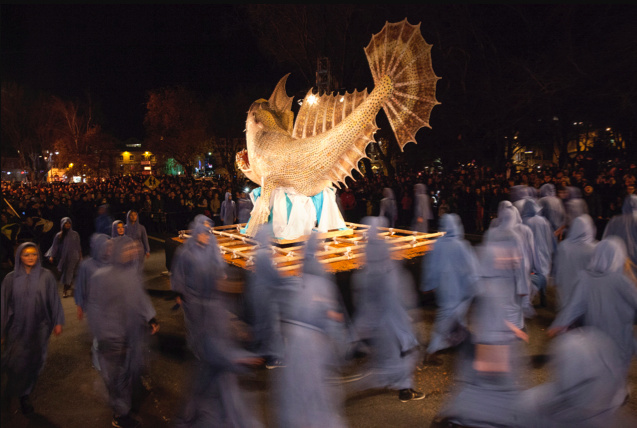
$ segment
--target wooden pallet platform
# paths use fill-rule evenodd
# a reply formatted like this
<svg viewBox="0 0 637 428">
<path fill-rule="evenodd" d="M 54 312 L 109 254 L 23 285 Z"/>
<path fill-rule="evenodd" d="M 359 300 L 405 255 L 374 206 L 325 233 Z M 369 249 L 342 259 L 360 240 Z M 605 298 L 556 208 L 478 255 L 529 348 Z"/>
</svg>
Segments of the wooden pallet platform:
<svg viewBox="0 0 637 428">
<path fill-rule="evenodd" d="M 333 273 L 358 269 L 365 265 L 365 248 L 369 226 L 355 223 L 346 223 L 347 229 L 326 232 L 318 235 L 324 250 L 316 252 L 320 262 L 324 264 L 326 270 Z M 216 236 L 223 258 L 228 264 L 247 270 L 254 270 L 254 258 L 259 242 L 239 232 L 246 224 L 233 225 L 213 227 L 213 232 Z M 378 228 L 378 235 L 384 237 L 390 244 L 393 259 L 410 259 L 422 256 L 431 249 L 437 238 L 445 233 L 422 233 L 413 231 L 391 228 Z M 284 275 L 300 275 L 303 262 L 305 243 L 310 236 L 305 236 L 294 240 L 282 240 L 272 239 L 271 246 L 273 260 L 278 270 Z M 182 244 L 189 236 L 189 230 L 179 232 L 179 238 L 172 238 Z"/>
</svg>

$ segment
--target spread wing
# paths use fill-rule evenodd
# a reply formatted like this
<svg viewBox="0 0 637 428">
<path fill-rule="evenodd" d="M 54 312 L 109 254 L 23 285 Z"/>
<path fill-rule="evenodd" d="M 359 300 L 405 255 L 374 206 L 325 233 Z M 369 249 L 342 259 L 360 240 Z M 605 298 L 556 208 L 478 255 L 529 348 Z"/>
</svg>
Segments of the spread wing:
<svg viewBox="0 0 637 428">
<path fill-rule="evenodd" d="M 369 94 L 367 90 L 341 94 L 336 93 L 317 95 L 310 89 L 304 99 L 294 124 L 292 136 L 296 139 L 301 139 L 318 136 L 338 126 L 359 106 L 366 100 Z M 359 170 L 358 163 L 362 158 L 367 157 L 365 150 L 368 144 L 374 141 L 373 135 L 378 129 L 374 115 L 368 118 L 369 124 L 361 134 L 354 136 L 351 146 L 337 162 L 327 178 L 337 185 L 340 182 L 345 183 L 345 177 L 350 176 L 353 169 Z"/>
</svg>

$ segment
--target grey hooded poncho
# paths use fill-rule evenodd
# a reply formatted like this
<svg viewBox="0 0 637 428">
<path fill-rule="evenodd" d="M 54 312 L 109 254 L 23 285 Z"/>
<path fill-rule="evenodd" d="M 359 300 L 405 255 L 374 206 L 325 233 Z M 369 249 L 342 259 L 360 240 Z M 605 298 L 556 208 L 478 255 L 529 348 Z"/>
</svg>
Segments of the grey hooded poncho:
<svg viewBox="0 0 637 428">
<path fill-rule="evenodd" d="M 426 185 L 422 183 L 418 183 L 414 185 L 414 208 L 412 224 L 412 230 L 424 233 L 428 233 L 428 221 L 434 218 L 432 213 L 430 201 Z M 420 218 L 422 221 L 418 222 Z"/>
<path fill-rule="evenodd" d="M 2 369 L 8 373 L 7 385 L 9 394 L 13 396 L 29 395 L 45 363 L 49 338 L 55 325 L 63 325 L 65 320 L 64 314 L 57 288 L 57 283 L 52 273 L 41 266 L 40 258 L 28 275 L 22 265 L 20 256 L 27 247 L 38 248 L 33 242 L 27 242 L 20 245 L 16 251 L 14 270 L 6 275 L 1 285 L 1 331 L 4 342 L 2 356 Z"/>
<path fill-rule="evenodd" d="M 234 224 L 235 218 L 237 217 L 237 213 L 235 201 L 231 200 L 231 193 L 227 192 L 226 191 L 224 200 L 221 204 L 220 211 L 220 217 L 224 225 L 229 225 Z"/>
<path fill-rule="evenodd" d="M 538 203 L 542 209 L 541 214 L 548 219 L 554 232 L 558 229 L 563 226 L 566 220 L 566 214 L 564 204 L 556 195 L 555 185 L 547 183 L 540 187 L 540 197 Z"/>
<path fill-rule="evenodd" d="M 73 282 L 78 265 L 82 257 L 81 243 L 79 234 L 71 228 L 64 234 L 64 225 L 67 223 L 72 224 L 70 217 L 66 217 L 61 220 L 60 231 L 55 236 L 52 245 L 45 255 L 46 258 L 53 257 L 57 262 L 57 269 L 61 274 L 60 281 L 62 284 L 69 285 Z"/>
<path fill-rule="evenodd" d="M 432 250 L 423 258 L 421 291 L 426 292 L 435 290 L 436 301 L 438 305 L 434 327 L 427 350 L 429 354 L 458 344 L 459 337 L 454 337 L 453 333 L 459 326 L 462 330 L 467 327 L 466 316 L 478 277 L 478 264 L 474 250 L 464 238 L 464 233 L 460 218 L 457 214 L 444 214 L 440 220 L 440 230 L 446 234 L 437 239 Z"/>
<path fill-rule="evenodd" d="M 91 256 L 82 260 L 79 266 L 76 278 L 75 285 L 74 299 L 77 306 L 85 310 L 89 295 L 92 275 L 100 268 L 105 267 L 110 261 L 111 253 L 110 255 L 109 245 L 112 244 L 108 235 L 96 233 L 91 236 L 90 244 Z"/>
<path fill-rule="evenodd" d="M 571 225 L 568 231 L 565 239 L 558 244 L 554 261 L 554 280 L 559 302 L 560 309 L 564 307 L 572 298 L 578 279 L 579 274 L 586 268 L 592 256 L 597 244 L 595 237 L 596 232 L 593 220 L 587 213 L 576 218 Z"/>
<path fill-rule="evenodd" d="M 614 216 L 605 227 L 603 237 L 616 236 L 625 242 L 628 257 L 631 263 L 631 267 L 634 277 L 637 278 L 637 195 L 633 195 L 626 196 L 622 208 L 622 214 L 618 216 Z"/>
<path fill-rule="evenodd" d="M 619 238 L 611 236 L 598 243 L 586 270 L 580 273 L 576 287 L 571 299 L 559 313 L 550 328 L 569 326 L 581 317 L 583 325 L 596 327 L 610 337 L 618 347 L 625 372 L 627 373 L 635 350 L 635 340 L 633 328 L 637 314 L 637 289 L 625 274 L 624 269 L 626 258 L 626 250 L 624 244 Z"/>
</svg>

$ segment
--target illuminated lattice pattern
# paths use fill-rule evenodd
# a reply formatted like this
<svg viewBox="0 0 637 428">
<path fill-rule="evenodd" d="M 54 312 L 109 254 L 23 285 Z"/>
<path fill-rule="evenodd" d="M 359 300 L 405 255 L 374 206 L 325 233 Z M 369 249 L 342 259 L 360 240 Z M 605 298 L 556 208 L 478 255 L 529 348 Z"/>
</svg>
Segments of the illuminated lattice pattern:
<svg viewBox="0 0 637 428">
<path fill-rule="evenodd" d="M 375 35 L 365 50 L 375 83 L 375 89 L 368 94 L 367 90 L 343 94 L 315 95 L 311 89 L 305 97 L 295 123 L 291 109 L 292 98 L 285 92 L 286 75 L 278 84 L 269 100 L 258 100 L 251 106 L 246 123 L 247 149 L 237 154 L 237 164 L 247 177 L 262 187 L 261 200 L 255 207 L 246 234 L 253 237 L 258 227 L 268 220 L 270 194 L 276 187 L 292 187 L 298 192 L 308 196 L 316 195 L 332 183 L 338 186 L 357 168 L 359 161 L 366 156 L 366 149 L 377 129 L 376 116 L 381 108 L 386 112 L 401 149 L 410 141 L 416 142 L 415 135 L 420 128 L 429 126 L 428 120 L 433 107 L 438 104 L 435 98 L 436 77 L 431 64 L 431 46 L 424 41 L 420 32 L 420 24 L 413 26 L 406 19 L 398 23 L 386 23 L 381 32 Z"/>
</svg>

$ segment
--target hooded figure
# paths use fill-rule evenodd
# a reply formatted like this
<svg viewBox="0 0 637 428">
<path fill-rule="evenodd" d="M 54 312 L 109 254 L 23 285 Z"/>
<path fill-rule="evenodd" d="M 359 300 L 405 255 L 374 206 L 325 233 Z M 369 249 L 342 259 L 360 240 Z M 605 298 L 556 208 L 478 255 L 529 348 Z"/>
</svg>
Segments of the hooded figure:
<svg viewBox="0 0 637 428">
<path fill-rule="evenodd" d="M 23 413 L 32 413 L 33 409 L 29 396 L 45 363 L 49 338 L 52 332 L 58 336 L 61 332 L 65 319 L 55 279 L 51 272 L 42 267 L 38 248 L 33 242 L 25 242 L 16 249 L 14 270 L 6 275 L 2 282 L 1 291 L 1 328 L 3 349 L 2 354 L 2 370 L 7 372 L 7 397 L 20 397 L 20 402 Z"/>
<path fill-rule="evenodd" d="M 270 242 L 273 237 L 271 227 L 261 227 L 255 238 L 260 243 L 255 258 L 255 271 L 249 275 L 245 285 L 244 298 L 246 302 L 248 323 L 252 326 L 253 338 L 256 353 L 265 359 L 266 368 L 274 368 L 283 366 L 283 342 L 280 324 L 280 312 L 276 295 L 287 280 L 278 271 L 273 263 L 273 255 Z"/>
<path fill-rule="evenodd" d="M 441 408 L 438 417 L 462 426 L 479 427 L 515 427 L 517 415 L 514 406 L 518 399 L 521 368 L 526 366 L 519 361 L 522 354 L 520 339 L 525 339 L 520 322 L 522 318 L 522 310 L 519 297 L 527 291 L 519 267 L 524 259 L 513 234 L 500 234 L 492 237 L 479 250 L 480 279 L 476 287 L 472 313 L 472 343 L 463 349 L 458 358 L 459 362 L 456 372 L 458 390 L 453 393 L 451 400 Z"/>
<path fill-rule="evenodd" d="M 520 279 L 526 284 L 527 292 L 521 296 L 521 303 L 526 317 L 531 317 L 534 313 L 531 303 L 534 293 L 534 288 L 531 282 L 531 274 L 533 267 L 533 258 L 534 250 L 533 233 L 529 227 L 523 224 L 520 214 L 510 201 L 501 201 L 498 207 L 498 217 L 492 221 L 492 226 L 486 232 L 483 239 L 485 243 L 492 239 L 500 241 L 504 239 L 508 239 L 511 234 L 515 235 L 518 250 L 522 256 L 522 260 L 518 266 L 523 274 Z"/>
<path fill-rule="evenodd" d="M 421 183 L 414 184 L 414 210 L 412 224 L 412 230 L 423 233 L 428 233 L 428 221 L 434 218 L 431 208 L 430 199 L 428 194 L 426 185 Z"/>
<path fill-rule="evenodd" d="M 510 190 L 510 200 L 515 207 L 521 213 L 525 204 L 528 199 L 535 199 L 535 193 L 532 187 L 525 185 L 514 185 Z"/>
<path fill-rule="evenodd" d="M 342 347 L 344 313 L 337 286 L 323 270 L 315 256 L 317 248 L 317 239 L 314 232 L 307 241 L 301 277 L 289 277 L 285 291 L 279 294 L 279 306 L 281 310 L 282 332 L 285 339 L 285 368 L 275 373 L 281 377 L 275 379 L 275 393 L 278 419 L 276 425 L 283 428 L 316 426 L 317 427 L 345 427 L 347 423 L 344 417 L 343 394 L 340 384 L 328 382 L 328 378 L 337 376 L 343 363 L 341 351 Z"/>
<path fill-rule="evenodd" d="M 237 202 L 237 207 L 238 214 L 237 212 L 238 223 L 242 224 L 249 222 L 251 212 L 253 208 L 253 204 L 250 198 L 246 197 L 245 192 Z"/>
<path fill-rule="evenodd" d="M 624 272 L 624 268 L 626 260 L 626 250 L 624 244 L 619 238 L 611 236 L 600 241 L 596 246 L 587 268 L 579 275 L 577 284 L 571 299 L 559 313 L 549 329 L 549 333 L 553 335 L 564 330 L 580 318 L 584 326 L 594 326 L 609 336 L 618 346 L 624 372 L 627 375 L 635 348 L 635 339 L 633 331 L 633 327 L 637 314 L 637 289 Z"/>
<path fill-rule="evenodd" d="M 245 427 L 258 427 L 262 425 L 252 414 L 251 407 L 246 404 L 242 398 L 237 374 L 247 370 L 246 366 L 258 363 L 256 356 L 241 348 L 233 336 L 229 317 L 230 313 L 218 289 L 219 281 L 225 277 L 225 264 L 222 259 L 216 239 L 206 221 L 199 221 L 190 225 L 191 237 L 177 250 L 171 270 L 171 289 L 178 294 L 183 308 L 188 345 L 196 359 L 189 392 L 175 425 L 179 427 L 204 426 Z"/>
<path fill-rule="evenodd" d="M 95 220 L 95 233 L 99 233 L 103 234 L 110 235 L 113 219 L 109 211 L 109 204 L 101 204 L 98 209 L 98 215 Z"/>
<path fill-rule="evenodd" d="M 440 220 L 440 230 L 446 234 L 437 239 L 431 252 L 427 254 L 423 260 L 420 290 L 424 292 L 435 291 L 436 302 L 438 306 L 434 327 L 427 350 L 427 358 L 424 362 L 440 363 L 430 358 L 438 351 L 455 346 L 465 339 L 467 332 L 466 316 L 474 293 L 474 289 L 478 278 L 478 265 L 474 250 L 464 238 L 464 231 L 460 218 L 457 214 L 444 214 Z"/>
<path fill-rule="evenodd" d="M 541 209 L 537 203 L 532 199 L 526 199 L 522 209 L 521 214 L 523 224 L 529 227 L 532 232 L 533 238 L 533 251 L 531 277 L 531 281 L 534 287 L 539 291 L 541 304 L 542 306 L 546 305 L 545 299 L 547 282 L 552 268 L 553 255 L 556 248 L 557 242 L 548 220 L 539 214 Z"/>
<path fill-rule="evenodd" d="M 388 221 L 388 227 L 394 227 L 397 219 L 398 213 L 394 192 L 391 188 L 383 188 L 383 198 L 380 202 L 380 210 L 379 217 L 385 217 Z"/>
<path fill-rule="evenodd" d="M 230 192 L 226 192 L 224 201 L 221 204 L 220 213 L 220 217 L 224 225 L 230 225 L 234 224 L 237 214 L 235 202 L 232 200 L 232 196 Z"/>
<path fill-rule="evenodd" d="M 578 274 L 587 267 L 597 244 L 595 237 L 596 232 L 593 220 L 588 214 L 584 214 L 577 217 L 572 223 L 568 231 L 565 239 L 558 244 L 554 261 L 554 280 L 558 296 L 559 308 L 563 309 L 566 304 L 571 301 L 578 279 Z"/>
<path fill-rule="evenodd" d="M 415 288 L 410 273 L 397 262 L 391 259 L 389 245 L 384 239 L 378 237 L 377 223 L 386 219 L 380 217 L 373 220 L 367 233 L 366 258 L 365 268 L 353 274 L 351 279 L 355 305 L 354 324 L 358 337 L 369 346 L 368 365 L 369 375 L 360 382 L 359 388 L 390 388 L 399 391 L 399 398 L 402 402 L 423 399 L 426 395 L 415 390 L 413 376 L 418 361 L 420 345 L 412 326 L 412 320 L 408 314 L 408 310 L 416 305 Z"/>
<path fill-rule="evenodd" d="M 91 256 L 82 260 L 79 266 L 76 278 L 74 298 L 77 309 L 77 315 L 79 320 L 83 319 L 89 297 L 90 289 L 93 274 L 100 268 L 107 266 L 111 258 L 111 253 L 110 249 L 112 242 L 108 235 L 99 233 L 95 233 L 91 236 L 90 243 Z M 92 349 L 93 365 L 98 371 L 100 369 L 97 348 L 98 344 L 96 338 L 94 338 Z"/>
<path fill-rule="evenodd" d="M 550 381 L 524 391 L 520 396 L 517 406 L 520 419 L 516 426 L 532 428 L 595 428 L 635 426 L 635 420 L 629 426 L 628 417 L 620 416 L 620 409 L 626 397 L 626 379 L 621 369 L 620 351 L 615 343 L 605 334 L 593 327 L 582 327 L 570 331 L 555 339 L 550 346 L 550 366 L 552 377 Z"/>
<path fill-rule="evenodd" d="M 134 241 L 138 242 L 143 251 L 140 255 L 140 257 L 138 261 L 140 269 L 143 268 L 144 258 L 148 258 L 150 255 L 150 248 L 148 240 L 146 228 L 139 223 L 139 219 L 137 211 L 133 210 L 128 211 L 126 218 L 125 234 L 133 239 Z"/>
<path fill-rule="evenodd" d="M 566 218 L 566 215 L 564 205 L 560 198 L 556 197 L 556 192 L 555 185 L 551 183 L 546 183 L 540 187 L 540 199 L 537 201 L 541 208 L 541 214 L 548 219 L 554 233 L 564 226 Z"/>
<path fill-rule="evenodd" d="M 70 294 L 71 284 L 73 283 L 78 265 L 82 257 L 82 253 L 81 242 L 79 234 L 72 229 L 72 223 L 70 217 L 66 217 L 61 220 L 61 231 L 55 235 L 52 245 L 45 255 L 53 263 L 57 261 L 57 269 L 61 274 L 60 281 L 63 285 L 63 297 L 68 297 Z"/>
<path fill-rule="evenodd" d="M 625 244 L 630 262 L 634 281 L 637 281 L 637 195 L 632 194 L 627 196 L 624 200 L 622 208 L 622 214 L 611 218 L 604 230 L 603 238 L 610 236 L 618 236 Z"/>
<path fill-rule="evenodd" d="M 564 204 L 565 208 L 566 217 L 565 224 L 566 222 L 566 227 L 570 227 L 573 220 L 580 215 L 584 214 L 588 214 L 588 207 L 585 200 L 583 199 L 581 189 L 577 188 L 579 187 L 572 186 L 567 187 L 568 197 Z"/>
<path fill-rule="evenodd" d="M 111 238 L 119 238 L 117 237 L 125 236 L 126 232 L 125 225 L 121 220 L 116 220 L 112 223 L 111 232 Z"/>
<path fill-rule="evenodd" d="M 92 277 L 91 289 L 86 306 L 89 325 L 92 333 L 98 342 L 98 358 L 102 377 L 107 387 L 109 395 L 109 403 L 114 413 L 113 426 L 134 425 L 130 412 L 134 385 L 138 385 L 144 366 L 143 356 L 148 334 L 153 334 L 160 328 L 155 319 L 155 312 L 150 299 L 143 286 L 137 262 L 142 251 L 138 243 L 129 237 L 124 236 L 112 241 L 111 261 L 108 265 L 97 270 Z"/>
</svg>

